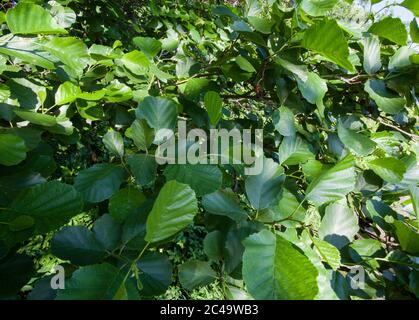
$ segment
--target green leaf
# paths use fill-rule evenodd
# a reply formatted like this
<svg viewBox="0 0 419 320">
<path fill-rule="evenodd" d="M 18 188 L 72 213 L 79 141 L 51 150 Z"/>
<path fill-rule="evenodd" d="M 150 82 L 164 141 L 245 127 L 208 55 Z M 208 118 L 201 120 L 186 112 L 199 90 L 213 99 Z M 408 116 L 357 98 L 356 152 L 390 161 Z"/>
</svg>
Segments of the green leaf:
<svg viewBox="0 0 419 320">
<path fill-rule="evenodd" d="M 394 221 L 394 225 L 396 229 L 396 235 L 401 246 L 403 250 L 410 254 L 417 256 L 419 253 L 419 234 L 418 229 L 414 229 L 414 228 L 401 221 Z"/>
<path fill-rule="evenodd" d="M 26 157 L 26 150 L 25 140 L 18 136 L 13 134 L 0 134 L 0 165 L 11 166 L 16 165 L 23 161 Z"/>
<path fill-rule="evenodd" d="M 295 135 L 296 129 L 295 130 L 294 117 L 294 113 L 288 108 L 282 105 L 279 109 L 279 119 L 276 121 L 275 117 L 273 120 L 275 127 L 275 128 L 281 135 L 286 136 L 291 136 Z"/>
<path fill-rule="evenodd" d="M 130 155 L 126 157 L 126 160 L 129 165 L 138 185 L 145 186 L 151 183 L 156 179 L 157 169 L 157 163 L 154 156 L 146 154 L 137 154 L 135 155 Z"/>
<path fill-rule="evenodd" d="M 139 268 L 140 272 L 139 278 L 142 286 L 141 295 L 148 297 L 159 295 L 164 293 L 168 288 L 172 281 L 172 266 L 169 260 L 165 255 L 158 253 L 149 253 L 141 258 L 137 263 L 137 267 Z"/>
<path fill-rule="evenodd" d="M 311 72 L 307 72 L 307 80 L 303 81 L 298 77 L 297 80 L 298 87 L 302 94 L 305 99 L 309 102 L 313 104 L 321 105 L 324 97 L 327 91 L 327 85 L 325 80 L 320 77 L 315 73 Z"/>
<path fill-rule="evenodd" d="M 405 98 L 391 92 L 387 90 L 384 81 L 380 80 L 369 80 L 365 83 L 364 90 L 369 94 L 370 98 L 374 100 L 379 108 L 383 111 L 390 114 L 395 114 L 399 112 L 405 108 L 406 102 Z"/>
<path fill-rule="evenodd" d="M 301 3 L 301 8 L 307 13 L 312 16 L 323 16 L 325 15 L 333 9 L 336 4 L 337 4 L 338 0 L 303 0 Z"/>
<path fill-rule="evenodd" d="M 215 126 L 221 118 L 222 114 L 221 112 L 222 110 L 222 101 L 218 93 L 213 91 L 209 91 L 205 94 L 204 99 L 204 104 L 209 116 L 211 123 L 211 124 Z"/>
<path fill-rule="evenodd" d="M 272 221 L 280 221 L 284 226 L 289 227 L 299 225 L 298 221 L 303 221 L 306 214 L 306 210 L 301 206 L 300 202 L 296 196 L 286 188 L 282 188 L 278 202 L 268 208 L 265 214 L 272 215 Z M 291 219 L 293 221 L 286 221 Z"/>
<path fill-rule="evenodd" d="M 24 215 L 20 215 L 22 216 L 19 216 L 15 219 L 9 223 L 9 227 L 11 231 L 20 231 L 31 228 L 34 224 L 35 223 L 34 219 L 30 216 Z"/>
<path fill-rule="evenodd" d="M 334 246 L 325 241 L 315 238 L 312 239 L 312 240 L 316 249 L 321 257 L 332 269 L 336 271 L 340 266 L 340 261 L 341 259 L 339 250 Z"/>
<path fill-rule="evenodd" d="M 314 159 L 314 153 L 310 149 L 308 143 L 299 136 L 295 135 L 296 136 L 285 136 L 280 146 L 278 151 L 279 161 L 281 165 L 294 165 L 298 164 L 303 163 L 310 159 Z"/>
<path fill-rule="evenodd" d="M 123 157 L 124 153 L 124 142 L 121 134 L 118 132 L 112 130 L 108 132 L 104 135 L 103 140 L 102 140 L 105 146 L 111 153 L 120 157 Z"/>
<path fill-rule="evenodd" d="M 389 40 L 397 44 L 402 45 L 406 45 L 408 35 L 406 29 L 406 28 L 400 18 L 387 17 L 378 21 L 371 25 L 371 26 L 368 30 L 368 32 L 378 35 L 378 36 Z"/>
<path fill-rule="evenodd" d="M 34 271 L 33 270 L 34 264 L 32 260 L 29 256 L 18 254 L 16 254 L 0 262 L 0 283 L 2 284 L 0 288 L 0 298 L 5 299 L 9 299 L 16 296 L 22 287 L 28 283 L 32 276 Z"/>
<path fill-rule="evenodd" d="M 354 237 L 359 230 L 358 219 L 355 213 L 343 202 L 335 202 L 327 206 L 318 231 L 320 238 L 335 246 L 335 247 L 339 249 L 343 247 L 354 239 Z"/>
<path fill-rule="evenodd" d="M 224 241 L 223 236 L 221 232 L 217 230 L 216 230 L 207 234 L 204 239 L 203 244 L 203 248 L 205 253 L 210 260 L 218 261 L 219 260 L 223 259 L 224 253 Z"/>
<path fill-rule="evenodd" d="M 150 62 L 147 57 L 143 52 L 139 52 L 138 50 L 135 50 L 128 53 L 124 54 L 121 60 L 125 67 L 133 73 L 137 75 L 145 75 L 147 72 L 150 66 Z"/>
<path fill-rule="evenodd" d="M 178 266 L 178 272 L 179 280 L 183 288 L 188 290 L 192 290 L 198 287 L 207 285 L 217 279 L 217 275 L 215 271 L 211 267 L 210 263 L 205 261 L 194 260 L 190 260 Z"/>
<path fill-rule="evenodd" d="M 374 268 L 378 268 L 379 266 L 378 262 L 371 258 L 380 257 L 384 257 L 385 255 L 381 245 L 380 241 L 374 239 L 370 239 L 366 238 L 367 239 L 357 239 L 349 246 L 348 251 L 351 258 L 354 262 L 359 263 L 366 264 Z"/>
<path fill-rule="evenodd" d="M 413 209 L 416 215 L 416 222 L 418 229 L 419 227 L 419 186 L 415 185 L 411 185 L 409 188 L 409 191 L 411 199 Z"/>
<path fill-rule="evenodd" d="M 35 220 L 34 229 L 34 234 L 40 234 L 45 233 L 59 227 L 68 221 L 72 217 L 81 212 L 83 204 L 81 197 L 73 187 L 56 181 L 51 181 L 26 189 L 16 196 L 9 208 L 12 217 L 17 213 L 31 217 Z M 5 218 L 6 214 L 2 216 Z"/>
<path fill-rule="evenodd" d="M 116 222 L 110 214 L 105 214 L 98 218 L 95 222 L 93 228 L 93 232 L 96 239 L 107 251 L 112 251 L 118 247 L 118 245 L 121 241 L 122 229 L 121 225 Z"/>
<path fill-rule="evenodd" d="M 22 119 L 30 122 L 37 125 L 48 127 L 52 127 L 56 125 L 57 125 L 57 118 L 53 116 L 45 114 L 30 111 L 22 110 L 14 110 L 14 113 Z"/>
<path fill-rule="evenodd" d="M 154 135 L 155 133 L 154 129 L 150 128 L 148 125 L 146 120 L 142 119 L 143 120 L 135 120 L 132 124 L 130 128 L 128 128 L 132 131 L 128 134 L 128 130 L 127 129 L 126 135 L 133 140 L 135 144 L 139 150 L 147 151 L 154 139 Z"/>
<path fill-rule="evenodd" d="M 355 178 L 356 178 L 354 166 L 354 156 L 348 155 L 334 166 L 329 169 L 324 170 L 323 172 L 310 183 L 306 191 L 306 199 L 312 201 L 316 206 L 320 206 L 324 204 L 338 200 L 344 197 L 348 193 L 354 189 L 355 185 Z"/>
<path fill-rule="evenodd" d="M 162 45 L 160 41 L 153 38 L 147 37 L 137 37 L 133 38 L 133 43 L 145 53 L 149 58 L 153 58 L 154 57 L 160 52 Z"/>
<path fill-rule="evenodd" d="M 35 35 L 40 34 L 67 34 L 66 30 L 60 27 L 47 10 L 36 4 L 24 2 L 17 5 L 17 6 L 7 11 L 6 20 L 8 27 L 13 34 Z"/>
<path fill-rule="evenodd" d="M 376 147 L 376 143 L 364 135 L 356 132 L 352 130 L 346 128 L 342 122 L 343 121 L 339 121 L 338 126 L 338 133 L 339 139 L 343 142 L 346 147 L 357 154 L 361 156 L 366 156 L 373 152 Z"/>
<path fill-rule="evenodd" d="M 74 187 L 81 193 L 87 202 L 98 203 L 110 198 L 114 194 L 118 191 L 124 179 L 124 170 L 120 166 L 108 163 L 101 164 L 97 164 L 87 169 L 81 171 L 75 179 Z"/>
<path fill-rule="evenodd" d="M 317 281 L 318 272 L 308 258 L 294 245 L 279 235 L 275 235 L 267 230 L 263 230 L 258 233 L 250 236 L 243 241 L 245 248 L 243 259 L 243 279 L 250 294 L 256 299 L 294 299 L 302 300 L 313 299 L 318 292 Z"/>
<path fill-rule="evenodd" d="M 235 221 L 239 222 L 248 218 L 246 211 L 239 205 L 239 200 L 236 195 L 232 192 L 219 190 L 215 192 L 207 195 L 202 198 L 202 204 L 205 210 L 206 211 L 212 214 L 226 216 Z"/>
<path fill-rule="evenodd" d="M 149 242 L 156 242 L 164 240 L 170 237 L 180 231 L 192 222 L 194 217 L 198 210 L 197 200 L 194 191 L 187 185 L 172 180 L 166 183 L 161 190 L 147 219 L 147 231 L 145 240 Z"/>
<path fill-rule="evenodd" d="M 57 58 L 52 55 L 44 50 L 37 40 L 33 38 L 27 38 L 15 36 L 9 34 L 0 38 L 0 53 L 16 58 L 20 59 L 24 62 L 52 70 L 55 69 L 55 63 L 57 62 Z"/>
<path fill-rule="evenodd" d="M 188 184 L 195 192 L 197 196 L 200 196 L 211 193 L 215 191 L 221 187 L 222 179 L 222 173 L 218 167 L 214 165 L 210 165 L 200 164 L 192 165 L 188 164 L 180 165 L 174 164 L 176 165 L 168 165 L 165 170 L 164 174 L 167 180 L 175 180 L 182 183 Z"/>
<path fill-rule="evenodd" d="M 406 167 L 403 161 L 392 157 L 388 157 L 384 158 L 380 158 L 368 162 L 369 167 L 379 176 L 384 180 L 390 183 L 395 183 L 400 182 L 403 178 L 403 176 L 406 171 Z"/>
<path fill-rule="evenodd" d="M 306 48 L 317 52 L 329 60 L 350 71 L 354 71 L 354 67 L 348 59 L 349 57 L 349 51 L 347 42 L 342 31 L 335 20 L 324 20 L 317 23 L 311 27 L 305 32 L 302 43 L 302 46 Z"/>
<path fill-rule="evenodd" d="M 70 279 L 67 279 L 65 285 L 65 289 L 58 289 L 57 300 L 112 300 L 117 294 L 123 281 L 124 274 L 117 268 L 107 263 L 94 265 L 82 267 L 73 273 Z"/>
<path fill-rule="evenodd" d="M 161 132 L 157 132 L 161 129 L 168 129 L 173 130 L 176 124 L 177 116 L 177 108 L 175 103 L 171 100 L 164 98 L 159 97 L 147 96 L 139 105 L 136 110 L 136 114 L 137 118 L 141 119 L 145 119 L 150 127 L 156 130 L 155 142 L 160 142 L 164 138 L 164 134 Z"/>
<path fill-rule="evenodd" d="M 84 226 L 72 226 L 68 227 L 65 227 L 55 234 L 51 243 L 51 250 L 54 255 L 61 259 L 70 261 L 74 264 L 82 266 L 92 264 L 98 263 L 105 257 L 106 253 L 105 248 L 96 239 L 93 233 Z"/>
<path fill-rule="evenodd" d="M 114 196 L 112 196 L 109 201 L 109 212 L 114 219 L 119 222 L 125 221 L 130 215 L 135 214 L 136 210 L 146 201 L 146 196 L 137 189 L 130 187 L 119 190 Z"/>
<path fill-rule="evenodd" d="M 251 73 L 256 71 L 252 64 L 245 58 L 242 56 L 237 56 L 234 60 L 238 66 L 239 66 L 241 70 Z"/>
<path fill-rule="evenodd" d="M 268 19 L 255 16 L 248 16 L 247 18 L 252 27 L 257 31 L 262 33 L 265 34 L 270 34 L 271 32 L 272 27 L 274 24 L 274 22 L 269 20 Z"/>
<path fill-rule="evenodd" d="M 400 69 L 405 68 L 411 65 L 410 56 L 414 55 L 416 52 L 415 50 L 406 46 L 404 46 L 399 48 L 391 58 L 390 58 L 388 66 L 389 71 L 392 72 L 397 71 L 397 69 Z"/>
<path fill-rule="evenodd" d="M 268 207 L 279 195 L 280 190 L 285 179 L 284 171 L 282 167 L 271 159 L 267 158 L 263 158 L 263 170 L 261 174 L 248 177 L 245 182 L 245 187 L 247 196 L 252 206 L 256 209 L 264 209 Z"/>
<path fill-rule="evenodd" d="M 66 72 L 70 72 L 70 76 L 79 77 L 83 74 L 83 71 L 90 61 L 90 58 L 86 44 L 82 40 L 72 37 L 55 37 L 50 40 L 42 45 L 42 48 L 58 58 L 65 66 L 64 68 Z"/>
<path fill-rule="evenodd" d="M 80 87 L 75 85 L 70 82 L 66 81 L 66 82 L 60 85 L 55 95 L 55 104 L 57 105 L 61 105 L 70 103 L 76 100 L 78 95 L 82 93 Z"/>
<path fill-rule="evenodd" d="M 380 43 L 378 37 L 374 35 L 370 35 L 366 37 L 361 41 L 364 50 L 363 59 L 363 66 L 365 71 L 370 75 L 374 74 L 381 69 L 382 63 L 381 65 L 380 50 Z"/>
<path fill-rule="evenodd" d="M 418 23 L 416 19 L 413 19 L 410 24 L 409 26 L 410 28 L 410 35 L 413 43 L 419 43 L 419 28 Z"/>
<path fill-rule="evenodd" d="M 405 0 L 399 5 L 408 9 L 413 12 L 415 16 L 419 16 L 419 5 L 417 1 L 415 0 Z"/>
</svg>

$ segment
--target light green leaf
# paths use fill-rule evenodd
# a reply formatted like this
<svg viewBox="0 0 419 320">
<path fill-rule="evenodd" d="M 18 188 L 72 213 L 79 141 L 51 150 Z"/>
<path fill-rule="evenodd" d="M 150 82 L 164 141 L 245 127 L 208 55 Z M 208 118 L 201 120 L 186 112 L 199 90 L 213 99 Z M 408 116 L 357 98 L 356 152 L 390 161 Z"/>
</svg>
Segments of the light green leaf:
<svg viewBox="0 0 419 320">
<path fill-rule="evenodd" d="M 378 36 L 389 40 L 397 44 L 402 45 L 406 45 L 408 35 L 406 29 L 406 28 L 400 18 L 387 17 L 378 21 L 371 25 L 371 26 L 368 30 L 368 32 L 378 35 Z"/>
<path fill-rule="evenodd" d="M 245 182 L 245 187 L 247 196 L 252 206 L 256 209 L 264 209 L 268 207 L 279 195 L 282 185 L 285 179 L 284 171 L 282 167 L 271 159 L 267 158 L 263 158 L 263 170 L 261 174 L 248 177 Z"/>
<path fill-rule="evenodd" d="M 14 110 L 14 113 L 18 116 L 24 120 L 31 122 L 33 124 L 39 125 L 47 127 L 52 127 L 56 125 L 57 125 L 57 118 L 53 116 L 45 114 L 30 111 L 22 110 Z"/>
<path fill-rule="evenodd" d="M 387 157 L 385 158 L 380 158 L 373 160 L 368 163 L 369 167 L 379 176 L 384 180 L 390 183 L 396 183 L 402 180 L 403 176 L 406 171 L 406 167 L 403 161 L 392 157 Z"/>
<path fill-rule="evenodd" d="M 125 54 L 124 55 L 121 59 L 121 60 L 125 67 L 133 73 L 137 75 L 145 75 L 147 72 L 150 66 L 150 62 L 147 57 L 143 52 L 139 52 L 138 50 L 135 50 Z"/>
<path fill-rule="evenodd" d="M 65 227 L 55 234 L 51 243 L 51 250 L 54 255 L 63 260 L 68 260 L 77 265 L 86 265 L 98 263 L 105 257 L 106 253 L 105 249 L 95 238 L 93 233 L 84 226 L 71 226 L 69 227 Z"/>
<path fill-rule="evenodd" d="M 400 5 L 408 9 L 413 12 L 415 16 L 419 16 L 419 3 L 415 0 L 404 0 Z"/>
<path fill-rule="evenodd" d="M 365 83 L 364 90 L 369 94 L 370 98 L 374 100 L 378 107 L 383 111 L 390 114 L 395 114 L 399 112 L 405 108 L 406 102 L 405 98 L 398 95 L 387 90 L 384 81 L 380 80 L 374 80 L 369 80 Z"/>
<path fill-rule="evenodd" d="M 274 24 L 274 22 L 267 19 L 256 16 L 248 16 L 247 18 L 250 24 L 255 30 L 264 34 L 270 34 L 271 32 L 272 27 Z"/>
<path fill-rule="evenodd" d="M 56 68 L 54 63 L 58 62 L 58 59 L 43 49 L 41 45 L 33 38 L 27 38 L 15 36 L 9 34 L 0 38 L 0 53 L 7 55 L 14 58 L 17 58 L 29 64 L 32 64 L 44 68 L 52 70 Z"/>
<path fill-rule="evenodd" d="M 250 294 L 256 299 L 264 299 L 269 300 L 273 299 L 296 300 L 294 299 L 302 300 L 313 299 L 318 292 L 317 281 L 318 272 L 308 258 L 294 245 L 279 235 L 275 235 L 267 230 L 263 230 L 258 233 L 250 236 L 243 241 L 245 248 L 243 259 L 243 279 Z"/>
<path fill-rule="evenodd" d="M 78 95 L 82 93 L 80 87 L 75 85 L 70 82 L 67 81 L 59 86 L 55 95 L 55 104 L 57 105 L 61 105 L 70 103 L 76 100 Z"/>
<path fill-rule="evenodd" d="M 395 221 L 394 223 L 396 230 L 396 234 L 400 244 L 403 250 L 410 254 L 417 256 L 419 253 L 419 230 L 412 227 L 401 221 Z"/>
<path fill-rule="evenodd" d="M 321 257 L 333 270 L 337 270 L 340 266 L 340 261 L 341 259 L 339 250 L 334 246 L 325 241 L 315 238 L 312 239 L 314 245 Z"/>
<path fill-rule="evenodd" d="M 111 130 L 113 131 L 108 131 L 104 136 L 102 141 L 109 152 L 120 157 L 123 157 L 124 153 L 124 142 L 121 134 L 118 132 Z"/>
<path fill-rule="evenodd" d="M 137 37 L 133 38 L 133 43 L 145 53 L 149 58 L 153 58 L 154 57 L 160 52 L 162 45 L 160 41 L 153 38 L 147 37 Z"/>
<path fill-rule="evenodd" d="M 183 288 L 188 290 L 192 290 L 198 287 L 207 285 L 216 280 L 217 276 L 216 272 L 212 269 L 210 263 L 208 262 L 196 260 L 189 260 L 178 267 L 179 280 Z"/>
<path fill-rule="evenodd" d="M 215 191 L 221 187 L 222 179 L 222 173 L 218 167 L 214 165 L 210 165 L 200 164 L 192 165 L 188 164 L 182 165 L 178 165 L 169 165 L 165 168 L 164 174 L 167 180 L 175 180 L 179 182 L 187 184 L 196 192 L 197 196 L 200 196 L 211 193 Z"/>
<path fill-rule="evenodd" d="M 310 183 L 306 191 L 306 199 L 312 201 L 317 207 L 327 203 L 341 199 L 348 193 L 354 189 L 355 185 L 355 178 L 356 178 L 354 166 L 354 156 L 348 155 L 334 166 L 329 169 L 327 169 L 323 172 Z"/>
<path fill-rule="evenodd" d="M 336 248 L 340 249 L 353 240 L 359 229 L 358 219 L 355 213 L 342 201 L 333 203 L 327 206 L 318 231 L 320 238 L 335 246 Z"/>
<path fill-rule="evenodd" d="M 74 186 L 83 196 L 87 202 L 98 203 L 110 198 L 114 194 L 117 192 L 124 179 L 124 169 L 120 166 L 108 163 L 103 163 L 101 164 L 97 164 L 87 169 L 81 171 L 75 179 Z"/>
<path fill-rule="evenodd" d="M 397 69 L 401 69 L 411 65 L 410 56 L 411 56 L 417 52 L 413 49 L 406 46 L 404 46 L 399 48 L 391 58 L 390 58 L 388 66 L 389 71 L 392 72 L 396 71 Z"/>
<path fill-rule="evenodd" d="M 382 66 L 381 62 L 380 53 L 380 43 L 378 37 L 374 35 L 370 35 L 364 38 L 363 38 L 361 42 L 363 46 L 364 51 L 363 58 L 363 66 L 365 71 L 369 74 L 375 74 Z"/>
<path fill-rule="evenodd" d="M 343 121 L 339 121 L 338 126 L 338 133 L 339 139 L 343 142 L 346 147 L 357 154 L 361 156 L 366 156 L 373 152 L 376 147 L 376 143 L 364 135 L 356 132 L 352 130 L 346 128 L 342 122 Z"/>
<path fill-rule="evenodd" d="M 204 196 L 202 200 L 202 204 L 205 210 L 206 211 L 212 214 L 226 216 L 237 222 L 245 220 L 249 217 L 246 212 L 239 204 L 239 200 L 233 192 L 229 192 L 220 190 L 213 193 Z"/>
<path fill-rule="evenodd" d="M 67 68 L 66 71 L 70 72 L 70 76 L 79 77 L 82 75 L 85 68 L 89 63 L 91 59 L 89 55 L 87 46 L 82 40 L 72 37 L 54 37 L 47 42 L 42 45 L 42 48 L 58 58 Z"/>
<path fill-rule="evenodd" d="M 298 77 L 297 80 L 298 87 L 301 93 L 306 100 L 310 103 L 318 105 L 318 106 L 323 104 L 323 99 L 328 89 L 327 86 L 326 81 L 313 72 L 307 72 L 307 80 L 303 81 Z"/>
<path fill-rule="evenodd" d="M 218 93 L 213 91 L 209 91 L 205 94 L 204 99 L 204 104 L 209 116 L 211 123 L 211 124 L 215 126 L 221 118 L 222 114 L 221 112 L 222 110 L 222 101 Z"/>
<path fill-rule="evenodd" d="M 256 72 L 255 68 L 253 66 L 247 59 L 242 56 L 237 56 L 235 59 L 236 64 L 240 67 L 241 70 L 252 73 L 252 72 Z"/>
<path fill-rule="evenodd" d="M 301 8 L 307 13 L 312 16 L 323 16 L 325 15 L 333 9 L 336 4 L 337 4 L 338 0 L 303 0 L 301 3 Z"/>
<path fill-rule="evenodd" d="M 295 135 L 296 129 L 295 130 L 294 117 L 294 113 L 288 108 L 284 106 L 280 106 L 278 114 L 279 118 L 276 122 L 275 115 L 274 116 L 273 123 L 274 121 L 275 128 L 281 135 L 286 136 L 291 136 Z"/>
<path fill-rule="evenodd" d="M 8 27 L 13 34 L 35 35 L 40 34 L 65 34 L 68 32 L 58 25 L 47 10 L 38 5 L 33 3 L 24 2 L 17 5 L 17 6 L 7 11 L 6 20 Z"/>
<path fill-rule="evenodd" d="M 315 51 L 322 55 L 329 60 L 350 71 L 354 71 L 354 68 L 349 60 L 349 52 L 348 45 L 343 32 L 338 25 L 335 20 L 324 20 L 317 23 L 311 27 L 305 32 L 302 43 L 301 45 L 307 49 Z"/>
<path fill-rule="evenodd" d="M 13 134 L 0 134 L 0 165 L 11 166 L 16 165 L 23 161 L 26 157 L 26 153 L 27 149 L 26 150 L 25 140 L 18 136 Z"/>
<path fill-rule="evenodd" d="M 156 242 L 164 240 L 172 236 L 183 229 L 192 222 L 194 217 L 198 210 L 197 200 L 194 191 L 187 185 L 186 185 L 173 180 L 166 183 L 161 190 L 147 219 L 146 229 L 147 229 L 145 240 L 149 242 Z"/>
<path fill-rule="evenodd" d="M 410 35 L 413 43 L 419 43 L 419 28 L 418 23 L 416 19 L 413 19 L 410 24 L 409 26 L 410 28 Z"/>
</svg>

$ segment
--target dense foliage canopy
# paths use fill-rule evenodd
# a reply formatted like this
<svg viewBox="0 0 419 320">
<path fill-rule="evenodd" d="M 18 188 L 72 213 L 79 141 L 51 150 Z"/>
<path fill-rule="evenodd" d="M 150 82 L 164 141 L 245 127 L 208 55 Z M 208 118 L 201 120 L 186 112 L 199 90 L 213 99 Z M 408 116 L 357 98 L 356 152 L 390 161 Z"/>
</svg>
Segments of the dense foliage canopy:
<svg viewBox="0 0 419 320">
<path fill-rule="evenodd" d="M 352 0 L 288 0 L 198 1 L 25 0 L 1 1 L 0 22 L 0 299 L 137 299 L 160 298 L 289 299 L 414 299 L 419 297 L 419 191 L 418 107 L 419 29 L 416 18 L 407 26 L 398 18 L 363 11 L 363 20 L 349 14 L 356 5 Z M 188 129 L 263 129 L 263 172 L 254 176 L 244 175 L 244 165 L 176 164 L 158 165 L 154 157 L 159 140 L 155 133 L 162 128 L 175 129 L 178 118 L 186 121 Z M 65 267 L 65 290 L 50 287 L 54 265 Z M 419 1 L 406 0 L 400 4 L 418 17 Z"/>
</svg>

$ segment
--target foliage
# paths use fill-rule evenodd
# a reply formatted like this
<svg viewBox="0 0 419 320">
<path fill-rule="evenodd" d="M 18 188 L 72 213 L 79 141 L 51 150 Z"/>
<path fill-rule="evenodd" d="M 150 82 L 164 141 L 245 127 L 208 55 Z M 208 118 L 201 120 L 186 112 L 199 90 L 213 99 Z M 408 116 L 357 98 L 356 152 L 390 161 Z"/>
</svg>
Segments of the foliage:
<svg viewBox="0 0 419 320">
<path fill-rule="evenodd" d="M 418 299 L 419 216 L 418 117 L 418 27 L 415 19 L 408 28 L 398 18 L 368 14 L 348 20 L 343 13 L 353 1 L 323 0 L 249 0 L 240 2 L 198 1 L 21 0 L 16 3 L 3 0 L 0 22 L 0 299 L 132 299 L 193 298 L 258 299 Z M 242 164 L 198 165 L 188 164 L 158 165 L 154 156 L 162 137 L 156 134 L 159 129 L 174 129 L 178 118 L 186 119 L 188 129 L 263 129 L 264 165 L 261 175 L 245 176 Z M 66 289 L 51 289 L 51 267 L 57 263 L 65 267 Z M 353 267 L 362 267 L 366 280 L 355 289 Z M 401 5 L 418 15 L 417 2 L 406 0 Z"/>
</svg>

